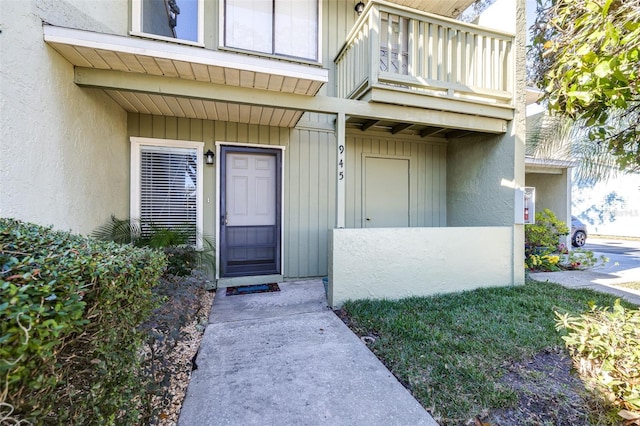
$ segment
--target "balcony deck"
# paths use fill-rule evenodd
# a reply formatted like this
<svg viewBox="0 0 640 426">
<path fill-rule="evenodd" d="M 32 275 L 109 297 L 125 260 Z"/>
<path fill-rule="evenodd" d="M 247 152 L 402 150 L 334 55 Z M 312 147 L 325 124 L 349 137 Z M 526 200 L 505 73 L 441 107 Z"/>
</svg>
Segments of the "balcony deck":
<svg viewBox="0 0 640 426">
<path fill-rule="evenodd" d="M 371 0 L 351 31 L 345 44 L 335 59 L 338 97 L 453 111 L 469 114 L 508 119 L 512 115 L 513 101 L 514 73 L 512 62 L 514 35 L 426 13 L 378 0 Z"/>
</svg>

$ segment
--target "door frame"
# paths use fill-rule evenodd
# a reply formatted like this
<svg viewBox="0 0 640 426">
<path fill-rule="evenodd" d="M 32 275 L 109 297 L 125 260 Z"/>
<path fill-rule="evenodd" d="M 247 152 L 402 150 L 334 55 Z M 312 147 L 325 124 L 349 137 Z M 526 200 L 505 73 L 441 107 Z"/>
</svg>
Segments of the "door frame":
<svg viewBox="0 0 640 426">
<path fill-rule="evenodd" d="M 220 277 L 221 251 L 219 246 L 221 233 L 221 207 L 222 203 L 221 199 L 222 191 L 221 185 L 222 181 L 222 156 L 223 148 L 229 148 L 236 149 L 240 152 L 255 153 L 272 153 L 276 154 L 276 179 L 279 180 L 279 203 L 276 196 L 276 218 L 278 222 L 280 243 L 280 249 L 278 254 L 280 267 L 280 275 L 284 275 L 283 273 L 285 265 L 284 258 L 284 200 L 285 196 L 284 175 L 285 153 L 286 147 L 278 145 L 254 144 L 219 141 L 215 141 L 216 150 L 215 193 L 216 210 L 214 216 L 214 223 L 216 243 L 217 249 L 215 250 L 216 266 L 215 279 L 235 279 L 231 277 Z M 255 277 L 260 277 L 260 275 L 255 275 Z M 253 276 L 246 276 L 249 278 Z"/>
</svg>

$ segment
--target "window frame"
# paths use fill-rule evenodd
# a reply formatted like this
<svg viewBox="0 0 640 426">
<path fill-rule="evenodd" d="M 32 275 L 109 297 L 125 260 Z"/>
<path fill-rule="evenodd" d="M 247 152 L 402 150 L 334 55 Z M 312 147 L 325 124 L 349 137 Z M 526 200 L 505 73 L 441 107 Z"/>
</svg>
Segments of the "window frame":
<svg viewBox="0 0 640 426">
<path fill-rule="evenodd" d="M 203 247 L 203 191 L 204 163 L 203 158 L 204 142 L 136 137 L 130 137 L 131 149 L 131 156 L 130 165 L 131 169 L 130 186 L 130 220 L 140 220 L 141 212 L 141 150 L 143 146 L 185 149 L 196 149 L 197 170 L 196 193 L 196 249 L 201 250 Z"/>
<path fill-rule="evenodd" d="M 204 40 L 204 14 L 205 0 L 198 0 L 198 16 L 197 20 L 198 30 L 197 41 L 169 37 L 145 32 L 142 30 L 143 26 L 142 17 L 143 16 L 142 7 L 143 0 L 131 0 L 131 30 L 128 35 L 164 41 L 199 47 L 205 47 Z"/>
<path fill-rule="evenodd" d="M 273 44 L 272 49 L 272 53 L 250 50 L 231 46 L 227 46 L 226 39 L 226 0 L 221 0 L 219 3 L 219 41 L 218 45 L 219 50 L 226 50 L 236 52 L 248 53 L 278 59 L 286 59 L 297 62 L 312 64 L 322 64 L 322 18 L 322 4 L 323 0 L 316 0 L 317 12 L 316 41 L 316 59 L 273 53 L 277 50 Z M 271 36 L 274 41 L 274 35 L 275 27 L 273 27 Z M 272 0 L 273 6 L 275 11 L 275 2 L 278 0 Z M 273 20 L 275 15 L 271 15 Z"/>
</svg>

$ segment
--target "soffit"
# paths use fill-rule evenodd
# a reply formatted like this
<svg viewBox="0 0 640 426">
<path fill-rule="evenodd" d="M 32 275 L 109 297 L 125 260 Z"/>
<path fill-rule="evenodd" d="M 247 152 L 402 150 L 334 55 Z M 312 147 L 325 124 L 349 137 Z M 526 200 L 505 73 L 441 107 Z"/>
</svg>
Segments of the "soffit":
<svg viewBox="0 0 640 426">
<path fill-rule="evenodd" d="M 388 120 L 375 120 L 361 117 L 351 116 L 346 119 L 348 128 L 364 131 L 381 131 L 395 135 L 410 135 L 422 137 L 441 138 L 451 139 L 464 137 L 484 133 L 475 131 L 451 128 L 443 126 L 404 122 L 396 120 L 392 121 Z"/>
<path fill-rule="evenodd" d="M 297 64 L 276 60 L 210 50 L 198 47 L 178 45 L 173 43 L 112 35 L 44 25 L 44 40 L 73 65 L 79 67 L 174 78 L 181 80 L 186 80 L 309 96 L 315 96 L 324 83 L 328 82 L 328 70 L 316 66 Z M 303 111 L 279 108 L 243 105 L 226 102 L 218 102 L 165 95 L 161 93 L 140 93 L 122 90 L 103 90 L 126 111 L 146 114 L 226 121 L 284 127 L 294 127 L 302 115 Z"/>
<path fill-rule="evenodd" d="M 316 66 L 291 63 L 274 59 L 261 58 L 233 53 L 218 51 L 166 42 L 92 32 L 44 25 L 44 40 L 75 66 L 129 72 L 222 84 L 231 86 L 244 87 L 314 96 L 328 79 L 328 70 Z"/>
<path fill-rule="evenodd" d="M 576 166 L 578 162 L 565 160 L 549 159 L 542 159 L 526 156 L 525 159 L 525 172 L 528 173 L 553 174 L 561 174 L 568 169 Z"/>
<path fill-rule="evenodd" d="M 450 0 L 446 1 L 440 0 L 391 0 L 392 3 L 431 13 L 443 16 L 455 18 L 475 1 L 473 0 Z"/>
<path fill-rule="evenodd" d="M 274 108 L 252 105 L 245 105 L 184 97 L 173 96 L 169 95 L 106 89 L 103 91 L 126 111 L 145 114 L 208 120 L 215 120 L 260 125 L 283 127 L 295 127 L 302 115 L 303 111 L 278 108 Z"/>
</svg>

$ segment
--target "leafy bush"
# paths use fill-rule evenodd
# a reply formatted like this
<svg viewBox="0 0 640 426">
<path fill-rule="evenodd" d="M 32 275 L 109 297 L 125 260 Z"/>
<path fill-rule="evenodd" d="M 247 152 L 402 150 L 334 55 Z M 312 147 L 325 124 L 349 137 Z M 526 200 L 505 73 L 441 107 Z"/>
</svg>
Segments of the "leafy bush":
<svg viewBox="0 0 640 426">
<path fill-rule="evenodd" d="M 600 257 L 596 257 L 592 251 L 579 248 L 575 248 L 569 252 L 566 262 L 562 263 L 564 268 L 574 270 L 582 270 L 606 264 L 609 260 L 606 256 L 602 255 Z"/>
<path fill-rule="evenodd" d="M 210 269 L 211 273 L 215 271 L 215 265 L 214 244 L 207 238 L 197 235 L 196 229 L 190 225 L 168 227 L 146 222 L 128 219 L 119 219 L 112 215 L 109 221 L 96 229 L 91 236 L 104 241 L 111 241 L 123 244 L 132 244 L 138 247 L 148 247 L 161 250 L 165 253 L 168 262 L 167 273 L 182 276 L 189 275 L 194 268 Z M 196 249 L 194 243 L 198 238 L 203 242 L 203 249 Z"/>
<path fill-rule="evenodd" d="M 536 248 L 550 248 L 553 252 L 559 245 L 559 238 L 560 236 L 569 234 L 569 229 L 565 222 L 558 219 L 550 209 L 545 209 L 541 212 L 537 212 L 535 216 L 535 223 L 525 225 L 525 244 L 528 249 L 528 254 L 539 254 L 534 252 Z"/>
<path fill-rule="evenodd" d="M 138 407 L 144 391 L 139 375 L 141 334 L 136 328 L 148 317 L 154 306 L 150 288 L 156 284 L 166 265 L 165 255 L 156 251 L 90 239 L 10 219 L 0 219 L 0 375 L 4 391 L 0 395 L 0 403 L 12 404 L 16 410 L 13 416 L 39 424 L 135 424 L 139 414 Z"/>
<path fill-rule="evenodd" d="M 525 266 L 531 270 L 552 271 L 557 271 L 561 269 L 558 265 L 560 259 L 560 255 L 546 254 L 541 255 L 539 254 L 530 254 L 525 260 Z"/>
<path fill-rule="evenodd" d="M 558 318 L 556 326 L 558 330 L 567 329 L 569 333 L 562 337 L 570 351 L 576 368 L 583 379 L 595 393 L 603 396 L 607 404 L 611 404 L 626 420 L 640 419 L 640 310 L 625 309 L 617 299 L 612 310 L 592 306 L 590 311 L 578 317 L 571 317 L 567 314 L 556 314 Z"/>
</svg>

